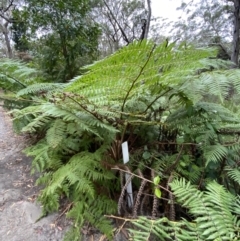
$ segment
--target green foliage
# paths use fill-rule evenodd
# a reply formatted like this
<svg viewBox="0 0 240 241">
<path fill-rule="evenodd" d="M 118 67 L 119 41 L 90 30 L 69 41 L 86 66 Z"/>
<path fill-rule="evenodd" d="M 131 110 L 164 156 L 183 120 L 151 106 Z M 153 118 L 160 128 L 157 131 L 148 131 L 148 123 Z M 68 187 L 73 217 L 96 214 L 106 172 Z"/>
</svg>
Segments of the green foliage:
<svg viewBox="0 0 240 241">
<path fill-rule="evenodd" d="M 12 39 L 15 44 L 15 46 L 14 46 L 16 50 L 21 52 L 21 51 L 25 52 L 25 51 L 29 50 L 29 35 L 27 32 L 27 27 L 25 23 L 18 17 L 19 15 L 19 11 L 20 10 L 16 9 L 12 11 L 12 13 L 14 20 L 11 27 L 12 35 Z"/>
<path fill-rule="evenodd" d="M 35 62 L 41 70 L 43 70 L 45 78 L 50 79 L 55 82 L 66 82 L 71 79 L 79 73 L 79 68 L 85 64 L 89 63 L 96 57 L 98 38 L 100 32 L 98 26 L 87 15 L 90 9 L 88 1 L 84 0 L 52 1 L 48 2 L 43 0 L 24 0 L 25 4 L 14 12 L 17 23 L 14 24 L 15 30 L 14 40 L 19 49 L 26 41 L 35 58 Z M 21 33 L 16 37 L 16 32 L 20 31 Z M 37 36 L 40 31 L 41 35 Z"/>
<path fill-rule="evenodd" d="M 111 171 L 105 169 L 101 163 L 105 149 L 101 148 L 93 153 L 86 151 L 82 151 L 72 156 L 67 162 L 62 160 L 64 153 L 68 151 L 67 147 L 60 149 L 59 147 L 60 143 L 55 140 L 63 135 L 62 127 L 54 133 L 54 131 L 59 123 L 61 127 L 61 122 L 59 119 L 48 131 L 46 135 L 46 142 L 40 142 L 36 145 L 25 150 L 29 156 L 35 156 L 33 163 L 33 168 L 39 171 L 45 171 L 43 175 L 37 180 L 37 184 L 46 186 L 39 197 L 39 201 L 44 205 L 43 214 L 58 210 L 60 197 L 65 196 L 75 203 L 68 215 L 69 218 L 73 218 L 75 223 L 75 229 L 79 230 L 84 224 L 87 221 L 109 237 L 111 237 L 113 228 L 110 221 L 103 217 L 104 214 L 111 214 L 115 212 L 117 203 L 104 196 L 110 192 L 109 187 L 115 178 Z M 71 234 L 69 233 L 66 238 Z M 80 234 L 78 233 L 75 238 Z"/>
<path fill-rule="evenodd" d="M 175 86 L 183 83 L 188 75 L 191 75 L 200 68 L 214 62 L 209 60 L 201 61 L 202 59 L 216 55 L 213 49 L 206 50 L 202 49 L 194 49 L 184 44 L 177 47 L 173 44 L 168 44 L 167 41 L 158 46 L 153 43 L 144 41 L 142 42 L 135 42 L 128 47 L 120 50 L 115 54 L 103 60 L 97 62 L 92 66 L 86 66 L 90 71 L 84 76 L 75 79 L 72 85 L 66 90 L 76 93 L 81 91 L 82 96 L 86 96 L 98 105 L 97 98 L 96 103 L 94 97 L 102 96 L 99 101 L 111 101 L 118 100 L 122 102 L 122 106 L 121 110 L 123 111 L 128 102 L 136 100 L 136 98 L 140 99 L 140 93 L 144 97 L 149 96 L 151 92 L 157 95 L 156 99 L 152 104 L 153 98 L 149 101 L 152 105 L 161 97 L 164 92 L 172 90 Z M 145 103 L 145 109 L 151 107 Z M 143 108 L 143 113 L 145 113 Z"/>
<path fill-rule="evenodd" d="M 110 220 L 109 220 L 102 215 L 105 214 L 111 214 L 115 212 L 116 208 L 116 203 L 108 198 L 104 196 L 101 196 L 96 199 L 87 200 L 86 199 L 84 204 L 83 200 L 76 202 L 74 206 L 68 214 L 68 218 L 72 218 L 77 221 L 75 221 L 75 229 L 79 230 L 79 226 L 83 226 L 80 224 L 84 224 L 87 221 L 92 225 L 98 229 L 107 236 L 110 241 L 113 237 L 113 228 Z M 72 232 L 70 229 L 69 233 Z M 80 197 L 83 198 L 85 197 Z"/>
<path fill-rule="evenodd" d="M 1 80 L 0 83 L 0 87 L 5 90 L 14 91 L 20 90 L 20 89 L 24 88 L 33 83 L 36 83 L 36 77 L 37 71 L 34 69 L 27 66 L 27 65 L 15 60 L 9 59 L 1 59 L 0 64 L 0 71 L 1 75 L 0 76 Z"/>
<path fill-rule="evenodd" d="M 64 88 L 66 86 L 62 84 L 50 83 L 39 83 L 35 84 L 32 84 L 23 89 L 19 90 L 16 96 L 18 97 L 31 94 L 37 95 L 40 94 L 44 96 L 46 94 L 50 95 L 57 91 L 58 91 Z"/>
<path fill-rule="evenodd" d="M 148 240 L 152 238 L 151 240 L 179 240 L 184 241 L 188 240 L 197 241 L 201 241 L 210 240 L 214 241 L 219 240 L 239 240 L 239 223 L 238 219 L 239 209 L 239 197 L 233 195 L 222 186 L 215 182 L 210 182 L 206 187 L 206 191 L 202 192 L 188 182 L 184 179 L 174 180 L 170 185 L 178 203 L 188 210 L 189 214 L 192 215 L 192 222 L 186 220 L 174 222 L 170 221 L 166 218 L 162 218 L 157 220 L 150 220 L 144 217 L 141 217 L 137 220 L 132 222 L 138 229 L 131 229 L 132 236 L 133 240 Z"/>
<path fill-rule="evenodd" d="M 106 213 L 111 214 L 117 211 L 115 201 L 118 195 L 123 203 L 123 195 L 119 193 L 119 176 L 110 170 L 111 167 L 122 166 L 121 143 L 128 140 L 131 160 L 125 171 L 136 173 L 140 172 L 140 176 L 145 182 L 133 179 L 133 187 L 137 192 L 136 202 L 142 201 L 143 206 L 150 207 L 152 215 L 156 217 L 159 209 L 167 216 L 157 220 L 138 219 L 135 224 L 142 229 L 131 231 L 134 238 L 142 240 L 155 235 L 158 240 L 199 240 L 206 240 L 208 234 L 211 240 L 221 238 L 225 239 L 236 236 L 237 221 L 233 209 L 238 209 L 238 202 L 233 197 L 239 191 L 238 176 L 238 159 L 240 148 L 238 135 L 239 125 L 238 99 L 239 87 L 238 80 L 240 76 L 238 70 L 227 70 L 229 64 L 215 58 L 217 52 L 213 49 L 196 49 L 184 43 L 178 45 L 166 41 L 159 45 L 146 41 L 133 43 L 114 54 L 85 68 L 86 73 L 74 79 L 67 85 L 51 84 L 33 84 L 21 89 L 15 96 L 35 100 L 34 104 L 20 110 L 12 111 L 15 126 L 24 132 L 39 135 L 36 143 L 25 150 L 26 154 L 33 157 L 33 170 L 42 174 L 37 183 L 45 186 L 39 198 L 43 204 L 45 213 L 56 210 L 62 197 L 67 197 L 73 204 L 73 208 L 69 213 L 69 217 L 73 218 L 77 225 L 69 237 L 74 240 L 73 236 L 86 220 L 111 237 L 110 223 L 101 217 Z M 182 212 L 174 211 L 175 202 L 170 187 L 183 207 L 189 210 L 190 215 L 187 220 L 174 222 L 174 217 L 179 218 Z M 218 220 L 220 211 L 226 215 L 227 225 L 219 224 L 223 231 L 212 227 Z M 134 203 L 134 210 L 127 211 L 137 214 L 140 203 Z M 214 179 L 226 187 L 228 191 L 218 184 L 212 182 Z M 153 190 L 159 190 L 157 194 L 160 198 L 156 200 Z M 146 180 L 152 180 L 154 185 L 147 185 Z M 203 208 L 198 213 L 196 204 Z M 198 186 L 200 190 L 191 185 L 187 181 Z M 184 177 L 179 181 L 175 180 L 176 177 Z M 235 206 L 230 206 L 226 202 L 232 202 Z M 213 222 L 206 222 L 213 216 Z M 230 90 L 232 100 L 228 100 Z M 156 180 L 157 175 L 161 181 Z M 210 87 L 206 88 L 208 82 Z M 111 209 L 107 210 L 108 205 Z"/>
<path fill-rule="evenodd" d="M 3 91 L 0 96 L 0 99 L 3 100 L 4 107 L 9 108 L 7 109 L 22 108 L 28 106 L 33 100 L 26 98 L 17 98 L 16 96 L 17 92 L 23 89 L 32 84 L 44 81 L 39 77 L 39 72 L 35 69 L 30 67 L 22 62 L 10 59 L 0 59 L 0 87 Z"/>
</svg>

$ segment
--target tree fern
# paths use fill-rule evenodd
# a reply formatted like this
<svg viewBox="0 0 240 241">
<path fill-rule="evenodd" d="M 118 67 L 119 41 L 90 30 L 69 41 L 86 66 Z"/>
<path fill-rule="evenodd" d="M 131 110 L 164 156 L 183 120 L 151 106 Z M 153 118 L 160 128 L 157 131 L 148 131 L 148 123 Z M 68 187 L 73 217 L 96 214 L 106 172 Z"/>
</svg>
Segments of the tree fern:
<svg viewBox="0 0 240 241">
<path fill-rule="evenodd" d="M 31 101 L 31 106 L 13 111 L 14 121 L 24 132 L 41 133 L 41 141 L 26 150 L 27 155 L 33 156 L 33 169 L 43 172 L 37 183 L 46 185 L 40 195 L 46 213 L 57 208 L 60 197 L 65 196 L 75 203 L 69 215 L 75 219 L 76 225 L 80 227 L 85 219 L 95 226 L 104 225 L 99 228 L 111 237 L 109 222 L 102 218 L 108 204 L 111 198 L 120 195 L 113 184 L 118 179 L 118 175 L 108 169 L 122 161 L 121 143 L 128 140 L 131 157 L 129 165 L 133 171 L 140 169 L 145 179 L 149 178 L 150 169 L 160 176 L 163 188 L 163 198 L 159 201 L 164 212 L 168 212 L 168 177 L 184 177 L 203 189 L 208 188 L 206 192 L 201 192 L 185 181 L 174 181 L 171 186 L 180 203 L 189 210 L 192 220 L 172 222 L 165 218 L 150 220 L 141 218 L 135 222 L 139 229 L 131 231 L 134 238 L 142 240 L 156 237 L 157 240 L 202 240 L 222 238 L 228 240 L 234 235 L 237 221 L 231 211 L 233 209 L 237 210 L 238 204 L 233 207 L 226 206 L 227 200 L 235 202 L 224 189 L 209 183 L 214 179 L 220 180 L 227 184 L 230 179 L 223 179 L 222 175 L 225 171 L 225 165 L 233 166 L 239 152 L 239 143 L 236 132 L 239 128 L 239 116 L 236 106 L 224 102 L 227 96 L 226 91 L 232 81 L 238 94 L 239 85 L 237 85 L 238 72 L 223 70 L 229 64 L 215 59 L 215 49 L 197 49 L 184 43 L 178 45 L 165 42 L 157 46 L 148 40 L 133 43 L 114 54 L 85 68 L 86 74 L 75 78 L 67 85 L 49 84 L 26 82 L 26 88 L 22 87 L 14 95 Z M 134 187 L 139 194 L 137 201 L 141 200 L 139 189 L 144 188 L 151 203 L 152 185 L 143 186 L 134 178 Z M 218 212 L 223 212 L 227 219 L 227 226 L 221 223 L 217 226 L 219 216 Z M 96 200 L 96 196 L 105 203 L 103 208 Z M 220 74 L 222 78 L 218 85 L 214 85 Z M 211 81 L 209 91 L 205 86 Z M 114 208 L 110 212 L 116 211 L 116 206 L 111 204 Z M 219 192 L 214 194 L 213 187 Z M 212 195 L 216 195 L 215 199 L 211 199 Z"/>
</svg>

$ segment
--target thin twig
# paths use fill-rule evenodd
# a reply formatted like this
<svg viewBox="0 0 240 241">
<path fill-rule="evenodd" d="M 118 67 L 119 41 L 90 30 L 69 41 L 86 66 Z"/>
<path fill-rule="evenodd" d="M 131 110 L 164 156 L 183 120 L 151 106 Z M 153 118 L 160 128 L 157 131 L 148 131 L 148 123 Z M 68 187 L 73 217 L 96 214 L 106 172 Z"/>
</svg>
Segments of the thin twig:
<svg viewBox="0 0 240 241">
<path fill-rule="evenodd" d="M 128 222 L 136 221 L 139 219 L 131 219 L 117 216 L 111 215 L 103 215 L 106 217 L 116 219 L 122 220 Z"/>
<path fill-rule="evenodd" d="M 168 193 L 172 192 L 170 191 L 164 187 L 158 184 L 159 185 L 155 185 L 154 182 L 145 178 L 133 173 L 130 171 L 122 169 L 117 166 L 110 169 L 115 170 L 116 170 L 124 172 L 136 177 L 138 177 L 140 179 L 145 180 L 150 183 L 154 184 L 155 186 L 160 188 L 168 192 Z"/>
<path fill-rule="evenodd" d="M 73 206 L 73 202 L 71 202 L 71 203 L 67 205 L 67 206 L 59 216 L 55 219 L 55 224 L 69 209 Z"/>
</svg>

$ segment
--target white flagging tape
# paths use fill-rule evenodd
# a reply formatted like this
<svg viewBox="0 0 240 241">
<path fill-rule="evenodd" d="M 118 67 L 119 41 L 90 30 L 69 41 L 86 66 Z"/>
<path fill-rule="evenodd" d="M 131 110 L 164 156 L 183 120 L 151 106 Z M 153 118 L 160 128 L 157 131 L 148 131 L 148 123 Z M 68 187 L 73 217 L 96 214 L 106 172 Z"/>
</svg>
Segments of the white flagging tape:
<svg viewBox="0 0 240 241">
<path fill-rule="evenodd" d="M 123 160 L 124 164 L 125 164 L 129 161 L 129 157 L 128 142 L 126 142 L 122 143 Z M 130 209 L 133 205 L 133 197 L 132 186 L 132 182 L 130 181 L 127 187 L 128 201 L 128 205 Z M 126 173 L 125 176 L 126 182 L 130 177 L 130 175 Z"/>
</svg>

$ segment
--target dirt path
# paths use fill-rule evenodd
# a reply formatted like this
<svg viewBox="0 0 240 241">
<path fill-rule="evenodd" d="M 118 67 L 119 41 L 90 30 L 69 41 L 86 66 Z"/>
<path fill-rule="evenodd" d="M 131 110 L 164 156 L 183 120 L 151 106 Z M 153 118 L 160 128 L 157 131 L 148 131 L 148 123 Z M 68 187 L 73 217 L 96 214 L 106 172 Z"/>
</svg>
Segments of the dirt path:
<svg viewBox="0 0 240 241">
<path fill-rule="evenodd" d="M 34 184 L 36 179 L 30 175 L 31 160 L 21 153 L 24 147 L 24 137 L 14 134 L 12 128 L 11 120 L 4 110 L 0 106 L 0 241 L 63 241 L 65 232 L 66 232 L 69 226 L 69 220 L 65 219 L 64 215 L 59 219 L 59 214 L 53 214 L 46 217 L 37 222 L 35 222 L 41 215 L 41 209 L 40 205 L 36 203 L 36 199 L 39 189 Z M 91 232 L 84 230 L 83 241 L 104 241 L 103 235 L 96 231 Z M 125 241 L 127 240 L 122 233 L 118 233 L 114 238 L 114 241 Z"/>
<path fill-rule="evenodd" d="M 0 110 L 0 241 L 63 241 L 63 236 L 67 228 L 63 221 L 60 225 L 55 222 L 58 215 L 54 214 L 40 220 L 39 222 L 35 222 L 41 214 L 41 207 L 35 201 L 38 190 L 34 185 L 35 180 L 30 174 L 30 159 L 21 154 L 21 150 L 23 149 L 23 137 L 15 135 L 12 130 L 11 121 L 1 107 Z"/>
</svg>

